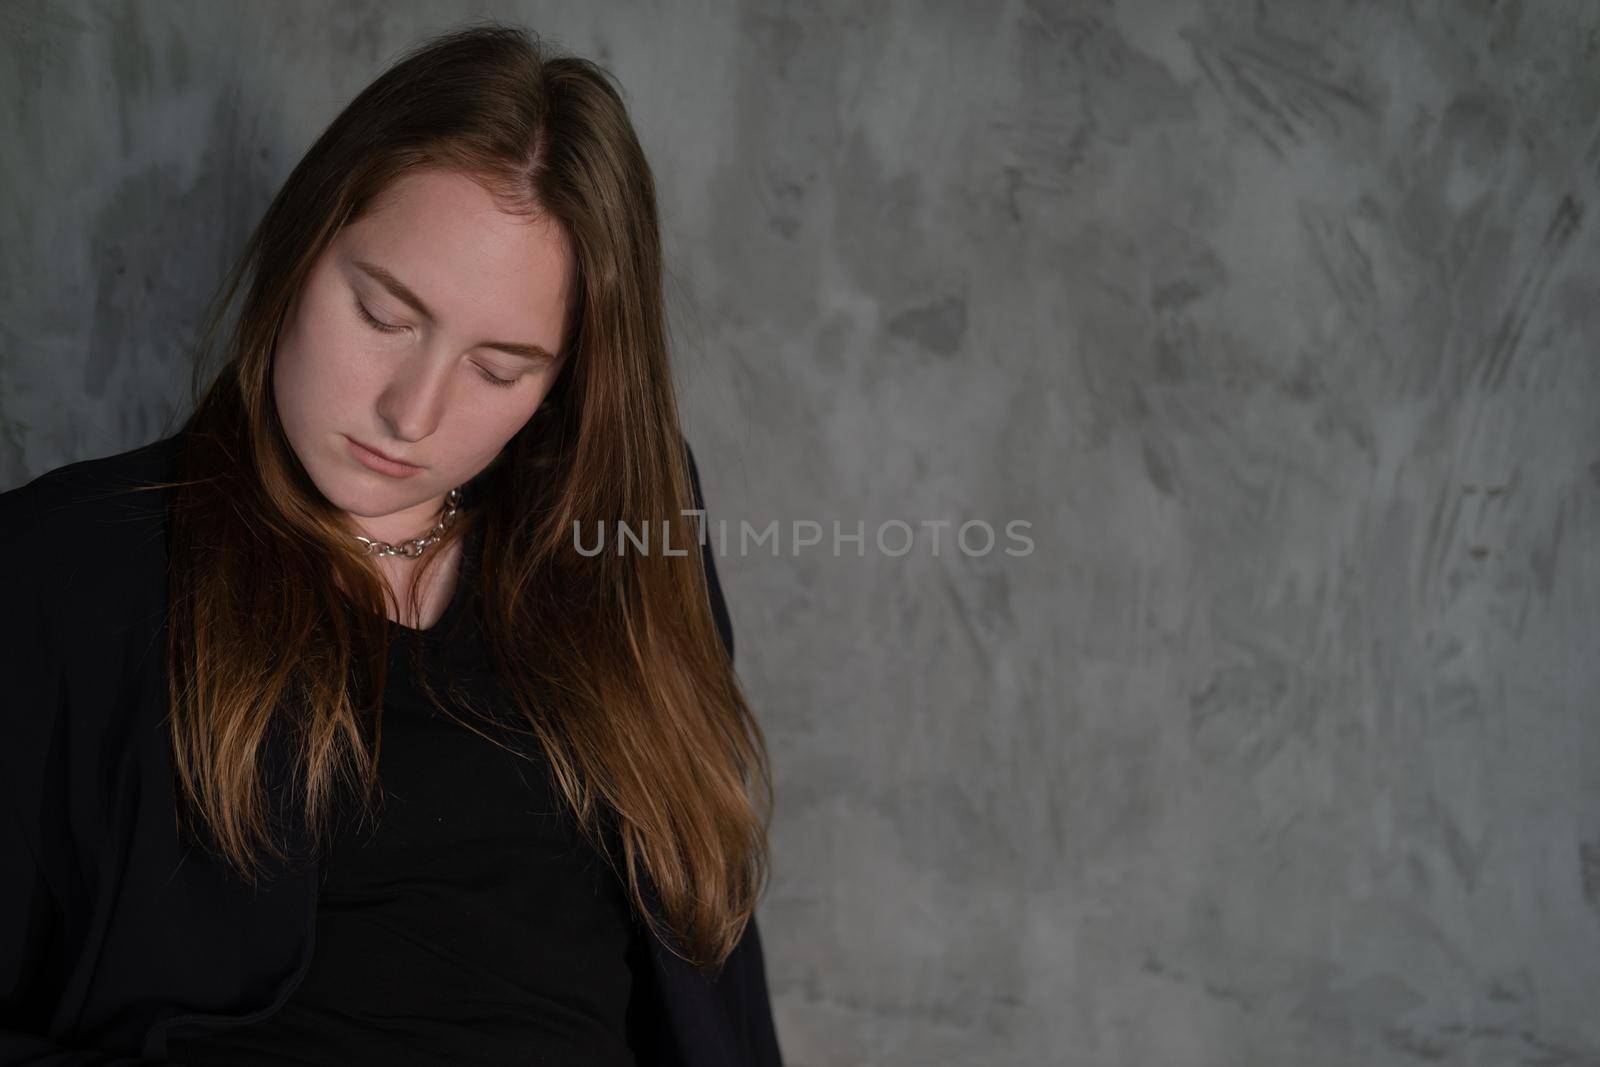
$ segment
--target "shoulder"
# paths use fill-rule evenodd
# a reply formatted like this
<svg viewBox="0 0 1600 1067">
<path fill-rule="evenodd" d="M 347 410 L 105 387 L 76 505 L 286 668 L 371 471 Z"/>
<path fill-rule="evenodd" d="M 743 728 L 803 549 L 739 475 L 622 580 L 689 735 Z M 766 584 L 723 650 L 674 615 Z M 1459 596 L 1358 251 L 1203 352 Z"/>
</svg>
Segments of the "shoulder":
<svg viewBox="0 0 1600 1067">
<path fill-rule="evenodd" d="M 0 515 L 7 533 L 13 532 L 17 523 L 28 518 L 43 522 L 59 518 L 77 518 L 100 522 L 125 520 L 130 510 L 140 510 L 140 497 L 161 494 L 159 490 L 146 491 L 144 487 L 171 479 L 175 471 L 179 437 L 174 435 L 106 456 L 72 462 L 41 473 L 19 487 L 0 493 Z"/>
<path fill-rule="evenodd" d="M 53 631 L 68 635 L 84 625 L 106 624 L 118 630 L 131 621 L 126 608 L 144 609 L 164 592 L 166 507 L 171 490 L 154 487 L 175 477 L 178 438 L 173 436 L 107 456 L 74 462 L 44 472 L 23 485 L 0 494 L 0 577 L 17 607 Z"/>
<path fill-rule="evenodd" d="M 690 476 L 693 494 L 697 507 L 701 502 L 700 478 L 697 464 L 692 447 L 685 436 L 680 435 L 680 439 L 685 456 L 686 462 Z"/>
<path fill-rule="evenodd" d="M 715 624 L 730 661 L 734 659 L 734 636 L 732 622 L 711 547 L 711 539 L 705 529 L 707 507 L 704 497 L 698 468 L 693 451 L 686 438 L 681 438 L 690 477 L 692 497 L 691 507 L 702 513 L 699 525 L 701 551 L 709 599 Z"/>
<path fill-rule="evenodd" d="M 138 488 L 172 478 L 175 441 L 171 438 L 111 455 L 58 466 L 0 495 L 0 585 L 5 591 L 7 609 L 0 616 L 0 812 L 0 819 L 18 817 L 34 854 L 52 865 L 64 831 L 91 850 L 106 830 L 98 822 L 81 820 L 84 813 L 109 811 L 117 779 L 112 764 L 137 751 L 131 739 L 150 736 L 144 711 L 159 712 L 159 704 L 144 699 L 160 665 L 158 635 L 165 604 L 165 491 Z M 52 882 L 60 894 L 70 878 L 53 867 Z M 0 867 L 16 858 L 0 854 Z"/>
<path fill-rule="evenodd" d="M 0 548 L 13 557 L 20 552 L 35 563 L 71 557 L 85 551 L 115 551 L 126 546 L 126 538 L 150 537 L 161 532 L 169 490 L 154 487 L 175 477 L 178 436 L 174 435 L 141 446 L 102 457 L 73 462 L 51 469 L 0 495 Z"/>
</svg>

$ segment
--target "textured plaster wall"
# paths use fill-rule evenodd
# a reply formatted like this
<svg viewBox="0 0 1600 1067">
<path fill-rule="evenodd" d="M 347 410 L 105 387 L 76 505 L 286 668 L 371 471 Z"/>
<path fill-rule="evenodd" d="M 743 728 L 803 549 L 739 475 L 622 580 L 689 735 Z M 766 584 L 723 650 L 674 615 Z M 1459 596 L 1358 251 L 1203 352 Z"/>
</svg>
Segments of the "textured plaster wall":
<svg viewBox="0 0 1600 1067">
<path fill-rule="evenodd" d="M 609 65 L 621 79 L 656 169 L 667 232 L 683 406 L 715 520 L 786 523 L 781 547 L 722 557 L 745 683 L 766 727 L 778 780 L 773 885 L 760 910 L 781 1040 L 792 1064 L 1346 1065 L 1600 1064 L 1600 51 L 1600 7 L 1586 2 L 1145 1 L 1128 3 L 620 5 L 5 3 L 0 12 L 0 484 L 153 439 L 185 398 L 185 352 L 204 301 L 278 183 L 325 122 L 402 47 L 469 14 L 512 18 Z M 965 555 L 919 522 L 1029 520 L 1032 555 Z M 886 555 L 873 532 L 895 518 L 920 530 L 912 552 Z M 832 554 L 833 520 L 867 530 L 863 556 Z M 823 544 L 793 552 L 794 519 L 822 524 Z"/>
</svg>

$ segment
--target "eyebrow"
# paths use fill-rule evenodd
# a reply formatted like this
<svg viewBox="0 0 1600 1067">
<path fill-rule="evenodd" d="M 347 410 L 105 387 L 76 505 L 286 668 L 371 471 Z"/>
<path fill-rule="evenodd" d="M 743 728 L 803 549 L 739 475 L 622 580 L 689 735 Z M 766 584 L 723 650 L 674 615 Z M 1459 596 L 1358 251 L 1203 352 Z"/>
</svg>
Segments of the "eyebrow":
<svg viewBox="0 0 1600 1067">
<path fill-rule="evenodd" d="M 352 264 L 379 283 L 395 297 L 407 304 L 429 321 L 435 321 L 434 315 L 420 297 L 390 272 L 377 264 L 361 260 L 353 260 Z M 541 345 L 506 342 L 485 341 L 480 343 L 478 347 L 490 348 L 529 360 L 554 363 L 555 358 Z"/>
</svg>

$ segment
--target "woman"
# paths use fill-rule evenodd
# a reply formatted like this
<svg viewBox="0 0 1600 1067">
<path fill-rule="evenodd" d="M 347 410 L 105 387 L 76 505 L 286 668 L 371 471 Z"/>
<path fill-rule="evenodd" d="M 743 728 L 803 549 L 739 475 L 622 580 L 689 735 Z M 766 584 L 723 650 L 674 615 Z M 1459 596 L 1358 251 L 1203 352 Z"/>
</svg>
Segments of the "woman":
<svg viewBox="0 0 1600 1067">
<path fill-rule="evenodd" d="M 699 476 L 679 430 L 667 356 L 653 180 L 616 91 L 592 63 L 548 54 L 520 31 L 489 25 L 447 34 L 415 50 L 365 89 L 318 139 L 275 198 L 211 311 L 203 352 L 243 284 L 245 295 L 217 372 L 180 431 L 134 451 L 60 468 L 0 497 L 0 558 L 10 599 L 0 635 L 6 703 L 0 726 L 0 1062 L 738 1064 L 779 1064 L 753 908 L 764 885 L 771 788 L 763 742 L 732 668 L 732 633 L 696 515 Z"/>
</svg>

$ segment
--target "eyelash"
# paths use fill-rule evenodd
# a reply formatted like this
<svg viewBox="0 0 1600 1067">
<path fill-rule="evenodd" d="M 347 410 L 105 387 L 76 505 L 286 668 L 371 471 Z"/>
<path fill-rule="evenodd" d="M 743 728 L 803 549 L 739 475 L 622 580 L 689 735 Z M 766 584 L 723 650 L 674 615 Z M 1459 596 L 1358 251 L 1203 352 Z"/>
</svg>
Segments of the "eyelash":
<svg viewBox="0 0 1600 1067">
<path fill-rule="evenodd" d="M 382 322 L 374 317 L 359 300 L 355 300 L 355 306 L 361 316 L 373 329 L 386 333 L 394 333 L 403 332 L 406 327 L 396 326 Z M 515 384 L 518 379 L 506 379 L 496 376 L 480 367 L 480 376 L 487 382 L 497 387 L 508 388 Z"/>
</svg>

